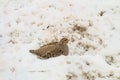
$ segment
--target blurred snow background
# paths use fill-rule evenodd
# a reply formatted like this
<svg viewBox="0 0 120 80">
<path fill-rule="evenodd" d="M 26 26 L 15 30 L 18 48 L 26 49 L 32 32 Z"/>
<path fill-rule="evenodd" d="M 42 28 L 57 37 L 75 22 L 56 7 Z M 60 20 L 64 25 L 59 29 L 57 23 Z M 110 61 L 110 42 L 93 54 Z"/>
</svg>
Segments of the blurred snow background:
<svg viewBox="0 0 120 80">
<path fill-rule="evenodd" d="M 120 80 L 120 0 L 63 0 L 8 0 L 0 0 L 0 80 Z M 59 41 L 62 37 L 66 37 L 70 40 L 69 43 L 69 56 L 62 56 L 45 60 L 38 59 L 38 57 L 28 52 L 31 49 L 36 49 L 43 45 L 53 41 Z"/>
</svg>

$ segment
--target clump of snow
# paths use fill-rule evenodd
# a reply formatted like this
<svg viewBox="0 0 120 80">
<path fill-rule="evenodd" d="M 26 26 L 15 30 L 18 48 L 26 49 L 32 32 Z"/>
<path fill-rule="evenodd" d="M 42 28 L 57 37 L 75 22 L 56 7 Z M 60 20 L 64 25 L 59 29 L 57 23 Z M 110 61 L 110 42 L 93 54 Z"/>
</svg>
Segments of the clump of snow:
<svg viewBox="0 0 120 80">
<path fill-rule="evenodd" d="M 0 57 L 0 80 L 31 80 L 35 79 L 36 80 L 120 80 L 120 29 L 119 24 L 120 18 L 120 0 L 108 0 L 104 1 L 100 0 L 92 0 L 91 2 L 88 0 L 44 0 L 0 0 Z M 34 55 L 29 52 L 30 49 L 36 49 L 45 44 L 55 41 L 59 41 L 63 36 L 69 39 L 69 56 L 61 56 L 44 60 L 39 59 Z"/>
</svg>

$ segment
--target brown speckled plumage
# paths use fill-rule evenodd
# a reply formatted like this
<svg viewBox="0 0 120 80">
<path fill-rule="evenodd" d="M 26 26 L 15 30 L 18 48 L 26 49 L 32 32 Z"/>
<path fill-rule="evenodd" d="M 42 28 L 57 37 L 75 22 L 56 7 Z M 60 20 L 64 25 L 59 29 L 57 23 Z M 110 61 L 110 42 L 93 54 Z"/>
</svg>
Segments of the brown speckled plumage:
<svg viewBox="0 0 120 80">
<path fill-rule="evenodd" d="M 63 55 L 67 56 L 68 54 L 68 47 L 67 42 L 68 44 L 68 39 L 67 38 L 63 38 L 59 41 L 61 42 L 54 42 L 41 46 L 39 49 L 35 50 L 30 50 L 30 52 L 37 55 L 42 59 L 47 59 L 52 57 L 56 57 L 62 55 Z"/>
</svg>

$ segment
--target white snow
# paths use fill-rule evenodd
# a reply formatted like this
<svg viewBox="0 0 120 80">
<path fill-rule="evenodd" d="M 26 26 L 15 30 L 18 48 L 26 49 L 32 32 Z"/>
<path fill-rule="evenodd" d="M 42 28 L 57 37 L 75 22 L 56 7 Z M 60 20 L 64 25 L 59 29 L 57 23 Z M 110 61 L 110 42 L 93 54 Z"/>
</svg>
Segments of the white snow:
<svg viewBox="0 0 120 80">
<path fill-rule="evenodd" d="M 120 4 L 120 0 L 63 0 L 9 0 L 0 0 L 0 80 L 120 80 Z M 39 59 L 36 55 L 31 54 L 29 51 L 31 49 L 36 49 L 43 45 L 53 41 L 59 41 L 62 37 L 67 37 L 69 40 L 69 56 L 61 56 L 44 60 Z"/>
</svg>

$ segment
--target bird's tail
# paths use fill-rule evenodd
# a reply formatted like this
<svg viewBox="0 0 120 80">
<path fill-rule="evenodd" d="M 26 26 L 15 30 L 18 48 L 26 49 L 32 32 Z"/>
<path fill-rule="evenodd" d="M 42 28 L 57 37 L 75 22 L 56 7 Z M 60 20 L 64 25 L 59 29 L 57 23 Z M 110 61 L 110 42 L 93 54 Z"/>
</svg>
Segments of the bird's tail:
<svg viewBox="0 0 120 80">
<path fill-rule="evenodd" d="M 29 52 L 34 54 L 39 55 L 40 54 L 39 50 L 29 50 Z"/>
<path fill-rule="evenodd" d="M 28 50 L 30 51 L 28 52 L 35 53 L 35 50 Z"/>
</svg>

